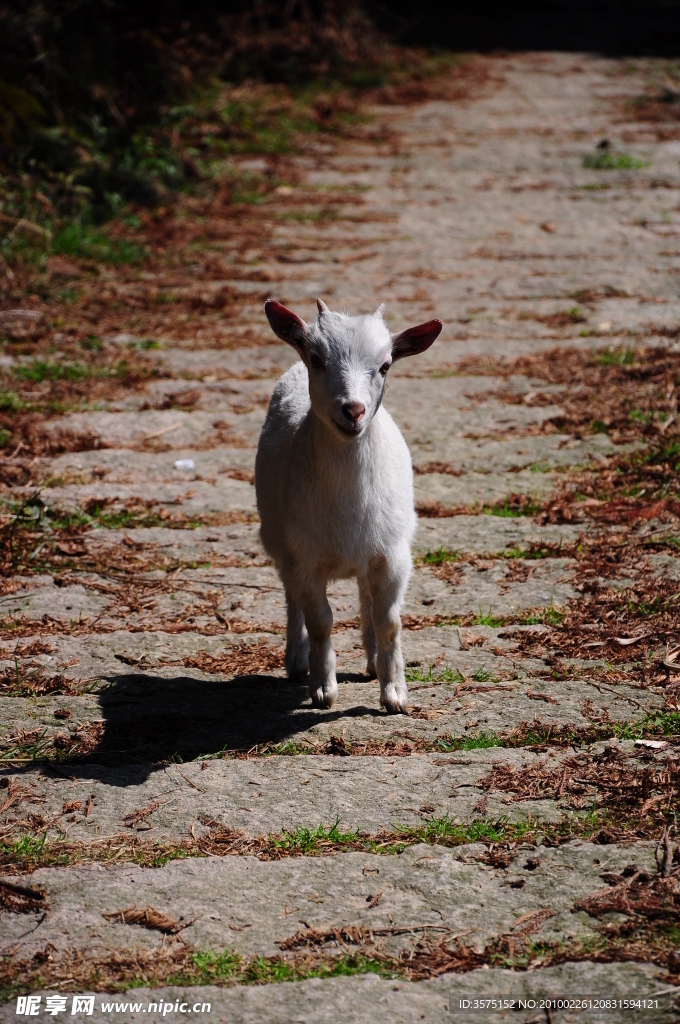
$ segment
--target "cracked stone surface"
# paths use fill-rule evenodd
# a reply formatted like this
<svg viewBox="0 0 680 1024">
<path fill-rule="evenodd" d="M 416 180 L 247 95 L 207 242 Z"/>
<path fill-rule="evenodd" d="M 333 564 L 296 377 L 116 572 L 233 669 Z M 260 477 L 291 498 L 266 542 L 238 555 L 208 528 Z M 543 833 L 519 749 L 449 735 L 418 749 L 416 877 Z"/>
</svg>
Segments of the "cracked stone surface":
<svg viewBox="0 0 680 1024">
<path fill-rule="evenodd" d="M 677 324 L 680 145 L 625 121 L 620 103 L 643 92 L 647 65 L 560 54 L 494 57 L 495 81 L 468 100 L 376 109 L 376 118 L 400 138 L 398 157 L 366 136 L 298 167 L 312 185 L 365 187 L 365 220 L 271 225 L 273 291 L 309 318 L 318 293 L 333 307 L 364 311 L 384 301 L 392 330 L 439 315 L 446 325 L 440 341 L 422 357 L 396 365 L 385 401 L 411 448 L 420 518 L 402 636 L 412 701 L 408 715 L 387 716 L 379 706 L 379 686 L 364 675 L 355 582 L 342 580 L 329 587 L 339 674 L 339 700 L 328 712 L 312 709 L 304 685 L 287 681 L 281 668 L 286 604 L 276 573 L 259 545 L 252 477 L 257 441 L 271 391 L 296 354 L 272 341 L 261 310 L 262 287 L 234 280 L 249 302 L 237 327 L 254 331 L 261 344 L 203 348 L 190 324 L 182 342 L 162 337 L 150 356 L 167 375 L 118 403 L 53 418 L 50 430 L 98 437 L 99 447 L 43 459 L 35 478 L 11 493 L 26 498 L 40 482 L 43 501 L 52 509 L 146 510 L 155 521 L 107 523 L 95 512 L 81 550 L 58 571 L 26 573 L 7 581 L 0 598 L 0 672 L 7 683 L 0 704 L 0 838 L 9 849 L 24 836 L 91 847 L 114 835 L 175 844 L 204 833 L 207 819 L 255 837 L 323 825 L 370 833 L 444 818 L 459 824 L 557 822 L 574 810 L 558 798 L 510 800 L 477 784 L 496 765 L 550 768 L 575 755 L 575 747 L 503 747 L 502 738 L 536 720 L 546 730 L 638 721 L 664 707 L 657 689 L 639 687 L 633 672 L 609 680 L 607 652 L 581 647 L 560 674 L 550 656 L 521 653 L 524 633 L 550 634 L 550 616 L 580 598 L 574 551 L 593 523 L 581 517 L 561 524 L 507 511 L 520 495 L 540 504 L 556 494 L 565 475 L 629 450 L 603 433 L 582 436 L 542 430 L 561 410 L 565 391 L 522 374 L 500 377 L 482 364 L 563 347 L 588 353 L 643 336 L 652 344 Z M 514 844 L 507 868 L 480 862 L 489 844 L 415 845 L 398 854 L 344 852 L 267 861 L 252 856 L 190 857 L 155 868 L 104 862 L 39 867 L 23 876 L 8 852 L 2 876 L 46 890 L 47 912 L 2 913 L 2 953 L 26 958 L 52 944 L 56 951 L 162 947 L 159 932 L 106 920 L 101 914 L 137 904 L 191 922 L 180 934 L 189 946 L 272 957 L 298 928 L 443 926 L 481 948 L 533 909 L 553 911 L 531 934 L 531 942 L 599 942 L 601 924 L 574 905 L 631 862 L 655 874 L 655 842 L 622 838 L 602 846 L 576 839 L 561 846 Z M 510 994 L 648 995 L 669 989 L 658 963 L 599 963 L 585 959 L 528 972 L 493 968 L 417 982 L 358 975 L 257 986 L 134 989 L 135 1000 L 205 999 L 221 1022 L 442 1020 L 453 997 Z M 581 163 L 602 137 L 623 141 L 646 165 L 637 171 L 606 171 L 608 189 L 592 188 L 599 173 Z M 653 763 L 629 739 L 608 742 L 640 772 Z M 577 321 L 553 326 L 550 315 L 572 308 L 585 288 L 595 293 Z M 29 693 L 19 684 L 33 673 L 63 678 L 55 692 Z M 679 559 L 653 553 L 655 573 L 677 581 Z M 95 739 L 72 760 L 58 752 L 86 733 Z M 341 757 L 325 751 L 341 743 L 368 746 L 365 754 Z M 416 941 L 413 934 L 385 939 L 384 950 L 395 954 Z M 126 1014 L 101 1010 L 99 997 L 92 1021 L 122 1023 Z M 675 1020 L 667 1002 L 644 1020 Z M 105 341 L 123 350 L 135 337 L 123 332 Z M 192 388 L 192 408 L 167 408 Z M 578 750 L 593 760 L 604 748 L 594 742 Z M 130 828 L 123 819 L 160 801 Z M 487 1019 L 539 1020 L 527 1011 Z M 539 387 L 547 396 L 543 406 L 525 402 Z M 603 1011 L 591 1011 L 588 1021 L 613 1020 Z M 8 1003 L 0 1019 L 16 1019 Z"/>
<path fill-rule="evenodd" d="M 479 970 L 417 983 L 386 981 L 373 975 L 352 978 L 314 979 L 295 984 L 271 986 L 251 986 L 225 990 L 214 986 L 192 987 L 135 988 L 113 999 L 98 999 L 93 1015 L 85 1019 L 101 1024 L 121 1024 L 129 1019 L 129 1011 L 103 1010 L 101 1003 L 136 1002 L 145 1007 L 151 1004 L 185 1002 L 193 1008 L 197 1003 L 210 1003 L 212 1017 L 222 1024 L 255 1024 L 265 1018 L 275 1024 L 318 1021 L 326 1024 L 363 1024 L 374 1020 L 376 1011 L 402 1024 L 415 1024 L 423 1020 L 442 1020 L 450 1012 L 453 1019 L 523 1022 L 537 1018 L 537 1009 L 521 1012 L 506 1010 L 490 1016 L 459 1010 L 461 1000 L 493 996 L 503 999 L 557 998 L 593 990 L 610 999 L 657 997 L 661 1005 L 644 1016 L 654 1024 L 665 1024 L 673 1019 L 673 1011 L 668 1008 L 668 996 L 649 964 L 603 964 L 567 963 L 541 972 L 539 986 L 535 976 L 501 969 Z M 612 1010 L 593 1009 L 587 1017 L 596 1024 L 605 1024 L 612 1019 Z M 169 1018 L 162 1009 L 144 1012 L 144 1019 L 156 1024 Z M 0 1007 L 0 1021 L 15 1020 L 14 1007 Z M 553 1020 L 566 1024 L 570 1019 L 570 1014 L 552 1010 Z"/>
<path fill-rule="evenodd" d="M 508 931 L 522 914 L 547 908 L 555 913 L 534 934 L 538 941 L 559 936 L 565 939 L 592 937 L 595 931 L 585 912 L 572 912 L 573 903 L 601 888 L 602 849 L 589 843 L 571 844 L 560 849 L 541 849 L 539 867 L 526 869 L 527 854 L 521 851 L 508 870 L 500 870 L 473 862 L 482 849 L 470 844 L 464 852 L 417 845 L 398 856 L 386 857 L 351 852 L 338 857 L 292 858 L 267 863 L 248 856 L 193 858 L 153 869 L 124 865 L 42 869 L 32 874 L 26 881 L 49 892 L 50 913 L 41 925 L 22 938 L 31 918 L 13 916 L 14 935 L 5 931 L 5 940 L 21 942 L 22 953 L 30 955 L 49 942 L 56 947 L 75 946 L 129 947 L 132 943 L 153 948 L 158 940 L 152 931 L 101 917 L 105 914 L 135 904 L 169 912 L 180 921 L 195 919 L 181 932 L 184 940 L 199 948 L 218 947 L 226 930 L 232 931 L 231 944 L 243 955 L 277 955 L 279 943 L 303 928 L 327 929 L 339 924 L 386 928 L 396 921 L 401 927 L 442 926 L 456 933 L 469 930 L 471 944 L 482 946 L 494 935 Z M 630 850 L 607 850 L 606 870 L 622 870 L 630 860 Z M 636 864 L 649 871 L 656 867 L 651 843 L 636 847 Z M 386 943 L 388 953 L 405 944 L 402 936 Z M 378 890 L 383 894 L 375 908 L 366 907 Z"/>
</svg>

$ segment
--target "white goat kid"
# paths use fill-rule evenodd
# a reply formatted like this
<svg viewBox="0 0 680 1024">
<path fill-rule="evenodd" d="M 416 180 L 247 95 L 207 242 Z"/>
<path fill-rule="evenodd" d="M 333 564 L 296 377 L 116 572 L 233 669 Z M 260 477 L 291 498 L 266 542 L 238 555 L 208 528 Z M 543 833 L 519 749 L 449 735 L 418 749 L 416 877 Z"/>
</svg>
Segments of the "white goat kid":
<svg viewBox="0 0 680 1024">
<path fill-rule="evenodd" d="M 285 589 L 288 615 L 285 665 L 289 678 L 309 677 L 309 691 L 314 707 L 329 708 L 337 697 L 336 660 L 331 643 L 332 613 L 325 593 L 329 580 L 357 577 L 360 595 L 362 634 L 370 677 L 379 679 L 382 705 L 391 713 L 403 712 L 409 702 L 401 646 L 400 609 L 411 572 L 411 545 L 416 526 L 410 453 L 398 428 L 382 405 L 388 369 L 395 360 L 427 350 L 443 328 L 437 319 L 391 336 L 382 318 L 383 305 L 373 315 L 351 316 L 332 311 L 319 299 L 317 321 L 309 325 L 280 303 L 269 299 L 264 309 L 274 333 L 295 348 L 302 360 L 285 373 L 275 387 L 259 443 L 256 462 L 256 488 L 262 543 L 274 562 Z"/>
</svg>

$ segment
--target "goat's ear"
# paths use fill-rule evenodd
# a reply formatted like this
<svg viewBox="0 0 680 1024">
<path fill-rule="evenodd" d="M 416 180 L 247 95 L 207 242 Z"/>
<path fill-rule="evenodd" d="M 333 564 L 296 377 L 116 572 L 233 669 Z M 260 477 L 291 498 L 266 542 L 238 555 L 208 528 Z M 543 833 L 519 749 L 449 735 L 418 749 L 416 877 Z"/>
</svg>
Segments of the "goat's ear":
<svg viewBox="0 0 680 1024">
<path fill-rule="evenodd" d="M 443 326 L 442 320 L 434 319 L 423 324 L 405 330 L 394 336 L 392 340 L 392 361 L 422 353 L 430 347 L 439 335 Z"/>
<path fill-rule="evenodd" d="M 299 351 L 303 349 L 305 345 L 307 326 L 301 318 L 278 301 L 271 299 L 265 303 L 265 312 L 271 327 L 276 335 Z"/>
</svg>

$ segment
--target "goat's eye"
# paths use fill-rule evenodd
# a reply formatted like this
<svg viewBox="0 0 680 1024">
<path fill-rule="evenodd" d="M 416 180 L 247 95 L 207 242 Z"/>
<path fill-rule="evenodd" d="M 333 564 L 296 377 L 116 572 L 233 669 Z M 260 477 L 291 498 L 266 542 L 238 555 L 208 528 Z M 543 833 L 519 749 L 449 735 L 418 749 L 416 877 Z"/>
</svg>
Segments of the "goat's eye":
<svg viewBox="0 0 680 1024">
<path fill-rule="evenodd" d="M 391 364 L 389 362 L 385 362 L 380 368 L 380 374 L 384 377 L 385 377 L 389 369 Z"/>
<path fill-rule="evenodd" d="M 310 363 L 313 369 L 323 369 L 324 365 L 321 359 L 316 352 L 312 352 L 310 355 Z"/>
</svg>

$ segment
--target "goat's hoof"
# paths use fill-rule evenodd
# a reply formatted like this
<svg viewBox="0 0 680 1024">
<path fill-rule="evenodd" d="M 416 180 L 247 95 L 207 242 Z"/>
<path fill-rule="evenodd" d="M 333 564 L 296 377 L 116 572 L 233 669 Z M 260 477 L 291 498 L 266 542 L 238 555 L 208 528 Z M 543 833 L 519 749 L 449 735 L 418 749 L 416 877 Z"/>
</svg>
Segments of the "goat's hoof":
<svg viewBox="0 0 680 1024">
<path fill-rule="evenodd" d="M 308 675 L 309 667 L 309 658 L 307 649 L 297 649 L 293 648 L 286 651 L 284 662 L 287 676 L 292 681 L 304 679 Z"/>
<path fill-rule="evenodd" d="M 308 675 L 308 665 L 298 665 L 296 666 L 286 667 L 286 675 L 289 680 L 295 682 L 303 681 Z"/>
<path fill-rule="evenodd" d="M 386 685 L 381 694 L 381 704 L 389 714 L 397 714 L 405 712 L 408 706 L 408 691 L 405 685 L 400 686 L 393 683 Z"/>
<path fill-rule="evenodd" d="M 326 709 L 332 706 L 337 696 L 337 683 L 335 686 L 324 689 L 322 686 L 309 686 L 309 695 L 311 699 L 313 707 L 321 709 Z"/>
<path fill-rule="evenodd" d="M 366 668 L 366 673 L 371 681 L 372 680 L 377 678 L 377 671 L 375 665 L 369 662 Z"/>
</svg>

